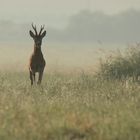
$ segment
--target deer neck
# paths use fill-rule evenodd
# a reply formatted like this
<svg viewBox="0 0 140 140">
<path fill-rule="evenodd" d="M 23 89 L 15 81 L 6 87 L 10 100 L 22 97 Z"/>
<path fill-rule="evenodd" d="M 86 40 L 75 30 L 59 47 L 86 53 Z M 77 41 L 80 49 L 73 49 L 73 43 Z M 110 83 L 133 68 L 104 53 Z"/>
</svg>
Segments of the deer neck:
<svg viewBox="0 0 140 140">
<path fill-rule="evenodd" d="M 34 54 L 38 54 L 42 53 L 41 48 L 40 46 L 38 49 L 38 46 L 37 48 L 35 44 L 34 46 Z"/>
</svg>

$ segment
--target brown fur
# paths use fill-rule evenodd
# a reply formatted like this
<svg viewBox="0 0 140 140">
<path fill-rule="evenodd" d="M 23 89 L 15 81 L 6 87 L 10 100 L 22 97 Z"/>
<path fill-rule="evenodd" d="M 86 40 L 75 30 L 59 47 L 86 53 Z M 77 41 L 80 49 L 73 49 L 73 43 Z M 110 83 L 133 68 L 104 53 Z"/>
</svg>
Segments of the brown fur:
<svg viewBox="0 0 140 140">
<path fill-rule="evenodd" d="M 41 30 L 40 30 L 39 34 L 37 33 L 36 26 L 34 26 L 32 25 L 33 28 L 35 32 L 35 34 L 31 31 L 29 32 L 31 37 L 34 39 L 34 50 L 30 58 L 29 65 L 29 69 L 31 84 L 32 86 L 35 81 L 35 75 L 38 71 L 39 75 L 38 82 L 36 83 L 41 84 L 43 74 L 45 66 L 45 62 L 41 49 L 42 40 L 45 35 L 46 35 L 46 31 L 45 30 L 42 34 L 42 30 L 45 28 L 41 26 Z"/>
</svg>

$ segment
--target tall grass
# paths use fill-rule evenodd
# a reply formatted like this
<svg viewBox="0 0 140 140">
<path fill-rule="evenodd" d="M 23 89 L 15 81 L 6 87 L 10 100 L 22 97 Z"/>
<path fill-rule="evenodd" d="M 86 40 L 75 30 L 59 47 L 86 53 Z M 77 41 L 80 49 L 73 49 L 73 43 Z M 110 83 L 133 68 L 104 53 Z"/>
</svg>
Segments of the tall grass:
<svg viewBox="0 0 140 140">
<path fill-rule="evenodd" d="M 138 45 L 127 49 L 123 53 L 119 51 L 116 54 L 101 62 L 101 65 L 97 75 L 81 72 L 73 72 L 71 73 L 66 71 L 60 72 L 57 71 L 53 72 L 47 71 L 43 78 L 43 82 L 41 86 L 34 85 L 32 88 L 30 85 L 29 74 L 22 72 L 17 72 L 11 71 L 11 69 L 4 72 L 0 72 L 0 140 L 140 140 L 140 87 L 138 82 L 132 82 L 127 85 L 120 79 L 124 79 L 131 78 L 136 79 L 140 72 L 140 47 Z"/>
<path fill-rule="evenodd" d="M 126 79 L 131 77 L 134 80 L 138 80 L 138 76 L 140 75 L 140 44 L 138 44 L 127 48 L 124 52 L 119 51 L 114 55 L 109 56 L 105 61 L 101 61 L 100 70 L 98 73 L 99 76 L 105 79 Z"/>
<path fill-rule="evenodd" d="M 78 74 L 66 74 L 54 73 L 45 75 L 44 77 L 42 86 L 35 86 L 31 87 L 30 82 L 26 73 L 20 73 L 8 72 L 6 73 L 0 73 L 0 140 L 95 140 L 139 140 L 140 138 L 140 95 L 140 89 L 137 83 L 133 84 L 127 88 L 120 82 L 114 80 L 113 82 L 109 81 L 102 80 L 96 79 L 93 75 L 85 74 L 86 73 Z"/>
</svg>

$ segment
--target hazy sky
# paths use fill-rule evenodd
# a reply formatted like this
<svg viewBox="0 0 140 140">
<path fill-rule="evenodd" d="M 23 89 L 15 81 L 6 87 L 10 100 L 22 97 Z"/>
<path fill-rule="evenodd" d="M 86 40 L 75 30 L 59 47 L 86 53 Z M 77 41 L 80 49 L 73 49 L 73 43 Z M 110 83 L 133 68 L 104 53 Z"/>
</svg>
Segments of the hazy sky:
<svg viewBox="0 0 140 140">
<path fill-rule="evenodd" d="M 16 22 L 30 22 L 34 21 L 40 23 L 44 22 L 49 24 L 48 25 L 56 26 L 61 24 L 61 25 L 65 24 L 68 19 L 69 16 L 76 13 L 81 10 L 86 9 L 88 9 L 92 11 L 101 11 L 108 14 L 115 14 L 122 11 L 129 9 L 140 9 L 140 0 L 0 0 L 0 20 L 12 20 Z"/>
</svg>

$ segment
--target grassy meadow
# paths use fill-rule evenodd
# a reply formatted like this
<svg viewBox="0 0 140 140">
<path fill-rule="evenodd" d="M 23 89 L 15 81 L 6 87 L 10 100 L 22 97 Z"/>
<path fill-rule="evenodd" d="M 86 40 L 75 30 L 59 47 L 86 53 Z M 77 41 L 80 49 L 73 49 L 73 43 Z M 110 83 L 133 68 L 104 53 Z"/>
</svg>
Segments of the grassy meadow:
<svg viewBox="0 0 140 140">
<path fill-rule="evenodd" d="M 1 65 L 2 65 L 0 75 L 0 140 L 140 140 L 140 87 L 139 83 L 128 79 L 123 80 L 111 78 L 108 80 L 104 74 L 104 65 L 101 67 L 96 66 L 91 60 L 95 60 L 95 56 L 91 57 L 94 51 L 83 51 L 84 54 L 74 53 L 72 58 L 66 58 L 61 55 L 54 55 L 54 57 L 59 56 L 60 59 L 56 58 L 52 63 L 48 62 L 42 84 L 41 86 L 36 85 L 32 87 L 30 86 L 29 75 L 24 66 L 22 65 L 29 60 L 24 59 L 30 52 L 26 53 L 28 49 L 24 51 L 21 49 L 15 56 L 19 56 L 19 59 L 14 59 L 18 57 L 9 56 L 14 64 L 18 63 L 20 65 L 12 65 L 7 61 L 8 57 L 4 56 L 0 61 Z M 64 60 L 71 61 L 70 65 L 60 65 L 57 60 Z M 92 73 L 97 67 L 102 70 L 99 77 L 96 71 Z M 49 58 L 54 50 L 48 50 L 48 61 L 52 58 Z M 79 65 L 77 66 L 78 62 L 73 61 L 82 59 L 85 60 L 90 60 L 87 62 L 79 61 Z M 89 57 L 85 59 L 85 53 Z M 14 54 L 17 50 L 12 50 Z M 3 65 L 7 63 L 7 68 Z M 3 51 L 8 52 L 5 48 Z M 100 78 L 101 74 L 103 78 Z M 61 50 L 65 52 L 64 49 Z M 68 54 L 70 55 L 70 50 Z"/>
</svg>

